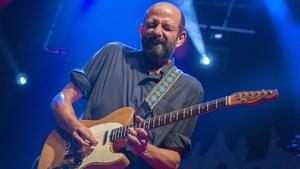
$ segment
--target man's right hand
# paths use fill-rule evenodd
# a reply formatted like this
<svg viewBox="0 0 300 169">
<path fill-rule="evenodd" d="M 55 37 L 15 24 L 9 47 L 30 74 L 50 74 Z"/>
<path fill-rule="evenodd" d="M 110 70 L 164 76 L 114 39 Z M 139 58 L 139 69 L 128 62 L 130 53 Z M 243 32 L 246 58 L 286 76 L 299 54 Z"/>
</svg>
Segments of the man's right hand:
<svg viewBox="0 0 300 169">
<path fill-rule="evenodd" d="M 97 142 L 92 133 L 88 128 L 79 122 L 78 122 L 76 126 L 72 129 L 70 134 L 71 134 L 76 141 L 82 146 L 84 147 L 88 146 L 89 147 L 98 145 L 97 144 Z"/>
<path fill-rule="evenodd" d="M 69 83 L 60 93 L 56 95 L 50 105 L 53 113 L 59 126 L 69 133 L 74 139 L 77 142 L 81 145 L 81 149 L 89 149 L 96 145 L 97 143 L 91 132 L 87 127 L 80 123 L 73 108 L 72 103 L 78 100 L 82 95 L 79 89 L 71 83 Z"/>
</svg>

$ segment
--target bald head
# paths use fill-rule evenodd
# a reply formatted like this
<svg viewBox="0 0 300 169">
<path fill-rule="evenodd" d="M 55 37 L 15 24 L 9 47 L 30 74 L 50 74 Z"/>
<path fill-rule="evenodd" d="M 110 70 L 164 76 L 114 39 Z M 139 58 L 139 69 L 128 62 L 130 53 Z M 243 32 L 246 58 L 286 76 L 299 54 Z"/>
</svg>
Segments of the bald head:
<svg viewBox="0 0 300 169">
<path fill-rule="evenodd" d="M 144 23 L 147 18 L 148 18 L 150 14 L 156 14 L 159 10 L 159 12 L 163 11 L 165 13 L 173 16 L 174 17 L 180 17 L 180 22 L 178 26 L 179 26 L 179 32 L 185 30 L 185 18 L 183 14 L 179 8 L 172 4 L 167 2 L 160 2 L 158 3 L 157 3 L 152 6 L 147 10 L 146 15 L 144 19 Z"/>
</svg>

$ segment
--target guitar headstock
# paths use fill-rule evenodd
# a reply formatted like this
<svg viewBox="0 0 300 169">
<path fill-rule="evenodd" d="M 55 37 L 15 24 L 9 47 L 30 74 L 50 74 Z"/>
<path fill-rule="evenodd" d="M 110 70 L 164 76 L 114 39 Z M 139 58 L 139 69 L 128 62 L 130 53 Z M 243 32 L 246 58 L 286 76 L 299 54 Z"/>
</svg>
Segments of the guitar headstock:
<svg viewBox="0 0 300 169">
<path fill-rule="evenodd" d="M 231 94 L 233 95 L 228 96 L 228 105 L 235 105 L 244 104 L 248 104 L 252 105 L 253 104 L 257 104 L 263 101 L 268 100 L 273 100 L 277 98 L 279 94 L 276 88 L 273 90 L 264 90 L 256 91 L 238 92 Z"/>
</svg>

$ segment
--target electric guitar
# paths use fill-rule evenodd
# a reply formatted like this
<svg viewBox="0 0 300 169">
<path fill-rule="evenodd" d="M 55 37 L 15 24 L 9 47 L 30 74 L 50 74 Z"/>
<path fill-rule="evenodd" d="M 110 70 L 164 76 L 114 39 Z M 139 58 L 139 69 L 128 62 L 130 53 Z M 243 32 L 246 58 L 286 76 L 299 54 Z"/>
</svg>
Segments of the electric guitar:
<svg viewBox="0 0 300 169">
<path fill-rule="evenodd" d="M 278 97 L 278 90 L 262 90 L 260 91 L 238 92 L 228 96 L 204 103 L 192 106 L 153 117 L 140 122 L 133 122 L 134 110 L 129 107 L 121 108 L 111 113 L 107 116 L 98 120 L 82 120 L 81 123 L 89 128 L 98 142 L 90 154 L 84 156 L 78 152 L 79 145 L 73 141 L 70 135 L 68 134 L 60 128 L 53 130 L 48 137 L 43 147 L 39 162 L 38 169 L 69 169 L 73 168 L 84 169 L 124 169 L 129 165 L 129 161 L 125 155 L 119 152 L 122 148 L 126 147 L 125 138 L 128 136 L 128 127 L 137 128 L 144 128 L 145 130 L 149 130 L 163 126 L 185 119 L 195 116 L 202 115 L 217 109 L 237 105 L 250 105 L 257 104 L 265 100 L 272 100 Z"/>
</svg>

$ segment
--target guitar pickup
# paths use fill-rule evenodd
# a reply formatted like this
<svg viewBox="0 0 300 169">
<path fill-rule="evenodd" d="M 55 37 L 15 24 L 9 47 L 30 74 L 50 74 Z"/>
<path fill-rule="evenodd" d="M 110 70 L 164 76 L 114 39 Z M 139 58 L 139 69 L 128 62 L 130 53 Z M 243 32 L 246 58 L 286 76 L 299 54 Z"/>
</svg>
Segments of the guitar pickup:
<svg viewBox="0 0 300 169">
<path fill-rule="evenodd" d="M 108 135 L 108 131 L 106 130 L 104 134 L 102 145 L 105 145 L 107 141 Z"/>
</svg>

